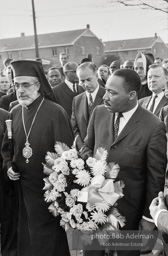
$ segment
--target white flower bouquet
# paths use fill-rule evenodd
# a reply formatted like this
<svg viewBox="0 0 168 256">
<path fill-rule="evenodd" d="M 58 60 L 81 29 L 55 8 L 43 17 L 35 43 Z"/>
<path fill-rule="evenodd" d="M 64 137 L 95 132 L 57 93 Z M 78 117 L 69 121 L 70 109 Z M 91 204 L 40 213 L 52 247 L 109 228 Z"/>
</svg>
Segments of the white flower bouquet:
<svg viewBox="0 0 168 256">
<path fill-rule="evenodd" d="M 115 206 L 118 199 L 123 197 L 123 189 L 124 185 L 122 181 L 115 181 L 119 171 L 119 165 L 112 163 L 107 164 L 106 160 L 107 156 L 107 151 L 102 148 L 98 149 L 94 157 L 89 157 L 85 162 L 80 156 L 75 148 L 68 148 L 68 146 L 59 142 L 55 142 L 55 153 L 48 152 L 45 158 L 46 162 L 44 165 L 44 173 L 48 176 L 44 179 L 45 185 L 43 189 L 45 190 L 44 196 L 46 202 L 50 204 L 48 208 L 51 213 L 55 216 L 60 215 L 61 218 L 60 223 L 66 230 L 70 227 L 80 230 L 97 230 L 105 225 L 110 229 L 118 229 L 119 226 L 123 227 L 126 219 L 120 215 Z"/>
</svg>

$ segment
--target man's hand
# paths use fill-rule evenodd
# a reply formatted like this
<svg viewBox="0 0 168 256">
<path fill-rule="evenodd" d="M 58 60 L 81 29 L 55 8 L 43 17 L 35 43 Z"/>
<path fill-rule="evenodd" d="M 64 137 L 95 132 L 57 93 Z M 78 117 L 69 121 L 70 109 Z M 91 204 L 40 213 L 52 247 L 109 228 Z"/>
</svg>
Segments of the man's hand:
<svg viewBox="0 0 168 256">
<path fill-rule="evenodd" d="M 12 167 L 10 167 L 7 172 L 7 174 L 9 178 L 9 179 L 14 180 L 14 181 L 19 180 L 20 176 L 20 174 L 13 171 Z"/>
<path fill-rule="evenodd" d="M 155 228 L 155 224 L 142 218 L 139 224 L 139 230 L 150 231 L 154 229 Z"/>
<path fill-rule="evenodd" d="M 167 208 L 164 200 L 164 196 L 163 192 L 159 192 L 158 197 L 157 197 L 154 199 L 153 200 L 151 203 L 150 208 L 149 206 L 150 213 L 153 219 L 155 219 L 155 217 L 158 212 L 158 211 L 163 210 L 161 209 L 167 210 Z"/>
</svg>

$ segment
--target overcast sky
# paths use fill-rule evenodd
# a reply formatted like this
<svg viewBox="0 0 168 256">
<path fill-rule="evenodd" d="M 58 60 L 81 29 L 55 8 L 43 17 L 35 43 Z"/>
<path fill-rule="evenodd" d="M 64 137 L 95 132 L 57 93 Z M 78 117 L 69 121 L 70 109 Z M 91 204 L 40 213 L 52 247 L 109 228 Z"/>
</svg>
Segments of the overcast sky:
<svg viewBox="0 0 168 256">
<path fill-rule="evenodd" d="M 137 7 L 136 8 L 119 5 L 109 4 L 110 0 L 34 0 L 36 12 L 36 21 L 38 34 L 86 28 L 86 24 L 90 24 L 91 31 L 104 41 L 146 37 L 152 37 L 155 33 L 162 38 L 165 43 L 168 43 L 168 14 L 164 14 L 163 12 L 148 10 L 143 10 Z M 27 35 L 33 35 L 33 28 L 32 11 L 31 0 L 0 0 L 0 38 L 19 37 L 21 32 L 23 32 Z M 157 0 L 158 2 L 163 0 Z"/>
</svg>

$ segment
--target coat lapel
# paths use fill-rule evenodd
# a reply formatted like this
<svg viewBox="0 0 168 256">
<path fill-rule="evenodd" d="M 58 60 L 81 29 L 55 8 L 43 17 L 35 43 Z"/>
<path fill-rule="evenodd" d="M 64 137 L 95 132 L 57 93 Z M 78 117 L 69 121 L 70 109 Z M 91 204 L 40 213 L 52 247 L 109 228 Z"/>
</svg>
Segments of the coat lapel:
<svg viewBox="0 0 168 256">
<path fill-rule="evenodd" d="M 88 114 L 88 109 L 87 98 L 86 93 L 83 93 L 81 101 L 81 105 L 80 103 L 81 107 L 81 111 L 80 109 L 81 113 L 81 117 L 83 114 L 84 117 L 85 122 L 86 120 L 86 124 L 88 124 L 89 115 Z"/>
<path fill-rule="evenodd" d="M 145 109 L 147 109 L 150 102 L 152 98 L 151 96 L 149 97 L 147 97 L 142 105 Z"/>
<path fill-rule="evenodd" d="M 117 141 L 114 141 L 112 145 L 116 144 L 117 143 L 129 134 L 135 129 L 136 129 L 137 125 L 140 121 L 140 107 L 138 107 L 138 108 L 129 120 L 121 132 L 116 140 Z"/>
<path fill-rule="evenodd" d="M 158 116 L 162 107 L 164 107 L 167 103 L 168 105 L 168 100 L 164 95 L 156 108 L 154 112 L 154 114 Z"/>
<path fill-rule="evenodd" d="M 103 88 L 99 87 L 99 89 L 97 93 L 96 97 L 93 104 L 93 109 L 98 105 L 102 104 L 103 102 L 103 97 L 105 93 L 105 90 Z"/>
<path fill-rule="evenodd" d="M 114 129 L 114 120 L 115 116 L 114 113 L 110 113 L 112 114 L 109 114 L 109 118 L 107 120 L 107 127 L 109 127 L 109 140 L 110 146 L 114 143 L 113 139 Z"/>
<path fill-rule="evenodd" d="M 70 96 L 72 98 L 74 98 L 75 94 L 74 93 L 68 86 L 65 82 L 62 86 L 63 86 L 63 88 L 64 92 Z"/>
</svg>

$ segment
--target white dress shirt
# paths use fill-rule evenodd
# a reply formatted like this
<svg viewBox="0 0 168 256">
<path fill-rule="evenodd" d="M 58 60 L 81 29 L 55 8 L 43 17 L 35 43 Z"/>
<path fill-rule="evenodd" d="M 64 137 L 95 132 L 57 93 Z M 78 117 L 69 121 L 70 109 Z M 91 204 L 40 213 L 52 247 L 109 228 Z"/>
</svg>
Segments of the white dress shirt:
<svg viewBox="0 0 168 256">
<path fill-rule="evenodd" d="M 95 99 L 98 91 L 99 90 L 99 86 L 96 86 L 98 87 L 94 90 L 95 91 L 91 93 L 91 94 L 93 101 L 93 103 Z M 89 104 L 89 97 L 90 93 L 86 91 L 86 94 L 88 102 Z"/>
<path fill-rule="evenodd" d="M 119 135 L 129 120 L 137 109 L 138 107 L 138 102 L 137 105 L 132 109 L 130 111 L 124 112 L 121 114 L 123 115 L 120 119 L 119 129 L 118 134 Z"/>
<path fill-rule="evenodd" d="M 65 78 L 65 82 L 66 84 L 72 92 L 74 92 L 73 87 L 73 83 L 72 83 L 66 79 Z M 77 89 L 76 87 L 75 89 Z"/>
<path fill-rule="evenodd" d="M 153 114 L 156 109 L 158 105 L 164 96 L 164 92 L 163 91 L 161 92 L 158 94 L 157 93 L 157 97 L 156 97 L 153 111 Z M 148 105 L 147 109 L 149 110 L 151 105 L 153 101 L 153 97 L 154 98 L 156 94 L 154 94 L 153 92 L 152 97 Z"/>
</svg>

